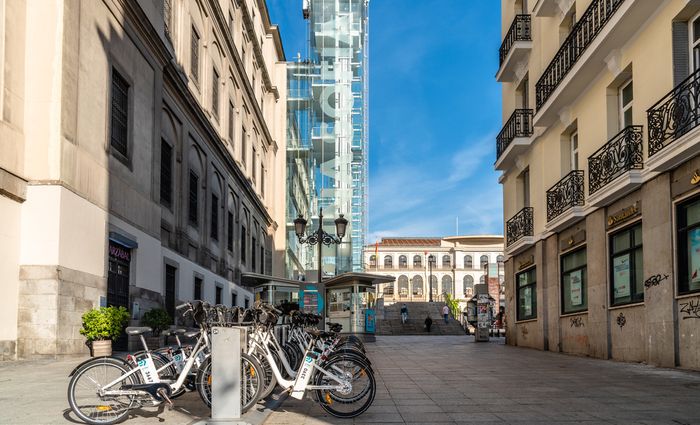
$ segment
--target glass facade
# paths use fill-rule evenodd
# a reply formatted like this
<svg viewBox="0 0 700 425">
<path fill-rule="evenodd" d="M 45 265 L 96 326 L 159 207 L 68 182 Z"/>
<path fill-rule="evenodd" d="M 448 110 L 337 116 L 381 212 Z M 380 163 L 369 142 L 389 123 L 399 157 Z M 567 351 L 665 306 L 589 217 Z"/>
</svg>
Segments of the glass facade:
<svg viewBox="0 0 700 425">
<path fill-rule="evenodd" d="M 362 254 L 367 230 L 367 177 L 368 165 L 367 96 L 368 82 L 367 78 L 368 0 L 310 0 L 304 14 L 308 19 L 309 59 L 289 64 L 288 72 L 290 120 L 294 125 L 287 137 L 298 137 L 300 147 L 294 148 L 288 140 L 288 159 L 301 157 L 289 149 L 303 149 L 308 154 L 309 178 L 309 215 L 299 210 L 306 218 L 318 216 L 319 209 L 323 209 L 323 229 L 329 233 L 335 234 L 334 220 L 342 213 L 349 221 L 345 238 L 340 245 L 324 247 L 321 265 L 324 275 L 336 275 L 346 272 L 363 270 Z M 318 270 L 316 255 L 310 255 L 305 268 Z M 288 216 L 299 206 L 292 201 L 288 201 Z M 309 221 L 309 230 L 317 229 L 318 219 Z M 288 240 L 290 247 L 297 243 L 292 231 Z M 292 174 L 288 174 L 289 182 L 297 177 Z"/>
</svg>

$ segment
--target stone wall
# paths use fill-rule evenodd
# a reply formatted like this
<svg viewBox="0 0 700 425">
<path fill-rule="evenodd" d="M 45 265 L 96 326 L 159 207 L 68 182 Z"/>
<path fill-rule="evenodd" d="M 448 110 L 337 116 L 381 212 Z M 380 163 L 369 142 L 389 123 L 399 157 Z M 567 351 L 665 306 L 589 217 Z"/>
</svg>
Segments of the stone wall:
<svg viewBox="0 0 700 425">
<path fill-rule="evenodd" d="M 84 312 L 99 305 L 99 297 L 106 295 L 106 278 L 58 266 L 21 266 L 20 271 L 20 280 L 17 353 L 19 358 L 55 357 L 61 355 L 89 354 L 89 350 L 85 344 L 85 338 L 78 333 L 82 323 L 81 317 Z"/>
</svg>

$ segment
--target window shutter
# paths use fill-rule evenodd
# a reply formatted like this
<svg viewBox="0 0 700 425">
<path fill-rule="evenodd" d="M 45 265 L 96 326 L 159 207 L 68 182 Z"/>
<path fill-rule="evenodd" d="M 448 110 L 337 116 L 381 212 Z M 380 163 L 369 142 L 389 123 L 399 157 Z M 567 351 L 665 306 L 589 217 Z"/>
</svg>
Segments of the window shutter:
<svg viewBox="0 0 700 425">
<path fill-rule="evenodd" d="M 689 76 L 690 64 L 689 52 L 690 46 L 689 47 L 688 22 L 672 22 L 672 28 L 673 34 L 672 38 L 673 60 L 673 68 L 674 86 L 678 85 Z"/>
</svg>

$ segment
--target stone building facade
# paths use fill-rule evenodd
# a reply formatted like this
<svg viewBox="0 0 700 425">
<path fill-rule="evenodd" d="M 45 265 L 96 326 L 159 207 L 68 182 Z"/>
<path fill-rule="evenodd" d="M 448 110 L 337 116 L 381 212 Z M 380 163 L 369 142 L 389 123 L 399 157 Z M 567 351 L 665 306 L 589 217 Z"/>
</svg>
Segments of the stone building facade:
<svg viewBox="0 0 700 425">
<path fill-rule="evenodd" d="M 365 268 L 367 272 L 395 277 L 394 283 L 378 284 L 377 297 L 383 298 L 385 306 L 398 302 L 429 301 L 431 289 L 433 301 L 443 301 L 446 293 L 466 306 L 466 301 L 474 296 L 474 285 L 480 283 L 489 283 L 489 293 L 494 298 L 496 310 L 504 301 L 501 285 L 503 281 L 503 236 L 476 235 L 438 238 L 421 237 L 385 238 L 373 245 L 367 245 L 364 252 Z M 429 266 L 429 259 L 432 255 L 434 261 L 433 266 Z"/>
<path fill-rule="evenodd" d="M 0 359 L 85 353 L 84 338 L 78 334 L 82 312 L 99 305 L 123 305 L 130 310 L 134 324 L 151 307 L 161 306 L 173 314 L 176 303 L 197 298 L 228 304 L 246 305 L 253 299 L 251 290 L 241 285 L 241 273 L 284 274 L 286 65 L 279 33 L 270 21 L 264 0 L 145 0 L 51 1 L 0 0 L 0 193 L 0 214 L 3 218 L 0 263 Z"/>
<path fill-rule="evenodd" d="M 700 309 L 700 160 L 698 91 L 700 4 L 686 0 L 647 1 L 643 0 L 502 0 L 502 42 L 497 80 L 503 83 L 503 129 L 498 136 L 495 168 L 502 171 L 506 244 L 507 343 L 546 350 L 664 366 L 700 369 Z"/>
</svg>

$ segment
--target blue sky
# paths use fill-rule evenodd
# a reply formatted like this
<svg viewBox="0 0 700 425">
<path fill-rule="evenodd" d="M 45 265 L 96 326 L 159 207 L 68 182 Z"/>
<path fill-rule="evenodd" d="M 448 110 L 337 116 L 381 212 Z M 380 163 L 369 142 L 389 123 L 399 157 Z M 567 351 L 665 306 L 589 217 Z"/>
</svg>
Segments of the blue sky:
<svg viewBox="0 0 700 425">
<path fill-rule="evenodd" d="M 369 232 L 367 244 L 388 236 L 455 236 L 457 216 L 460 234 L 502 234 L 502 195 L 493 166 L 495 158 L 495 138 L 501 127 L 501 101 L 500 88 L 494 77 L 498 66 L 498 48 L 500 44 L 500 2 L 492 0 L 371 0 L 369 34 L 370 53 L 369 134 L 370 153 L 369 190 Z M 299 52 L 306 57 L 306 25 L 301 12 L 301 0 L 267 0 L 272 21 L 279 25 L 287 58 L 292 61 Z"/>
</svg>

